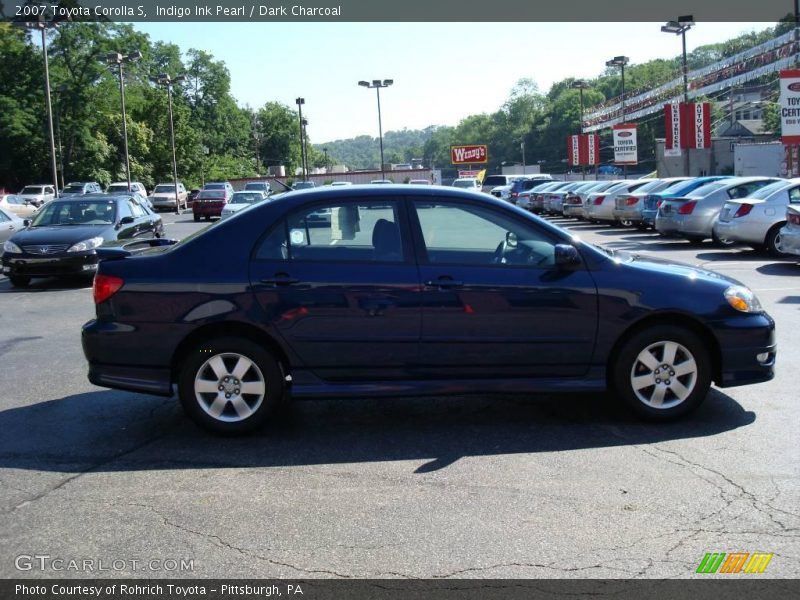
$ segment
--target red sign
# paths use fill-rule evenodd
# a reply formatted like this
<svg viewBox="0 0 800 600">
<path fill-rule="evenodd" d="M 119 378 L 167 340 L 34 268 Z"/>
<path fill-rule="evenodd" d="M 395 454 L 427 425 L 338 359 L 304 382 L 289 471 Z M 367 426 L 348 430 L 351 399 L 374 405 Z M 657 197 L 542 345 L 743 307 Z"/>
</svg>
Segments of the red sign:
<svg viewBox="0 0 800 600">
<path fill-rule="evenodd" d="M 599 136 L 594 134 L 567 135 L 568 164 L 575 166 L 597 165 L 599 157 Z"/>
<path fill-rule="evenodd" d="M 466 178 L 475 177 L 479 176 L 480 170 L 459 170 L 458 173 L 458 177 L 461 178 Z"/>
<path fill-rule="evenodd" d="M 665 156 L 680 154 L 679 150 L 690 148 L 702 149 L 711 147 L 711 112 L 709 103 L 682 103 L 665 105 L 665 129 L 666 133 Z"/>
<path fill-rule="evenodd" d="M 488 160 L 488 150 L 487 145 L 459 145 L 457 146 L 451 146 L 451 160 L 452 164 L 469 164 L 486 163 Z"/>
</svg>

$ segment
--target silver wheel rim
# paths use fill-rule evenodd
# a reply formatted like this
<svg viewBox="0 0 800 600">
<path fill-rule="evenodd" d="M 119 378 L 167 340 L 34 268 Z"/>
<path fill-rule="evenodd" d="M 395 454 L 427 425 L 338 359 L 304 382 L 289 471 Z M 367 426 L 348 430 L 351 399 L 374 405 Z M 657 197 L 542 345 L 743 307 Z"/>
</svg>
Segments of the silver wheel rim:
<svg viewBox="0 0 800 600">
<path fill-rule="evenodd" d="M 694 357 L 686 347 L 674 341 L 660 341 L 649 345 L 638 354 L 631 369 L 630 381 L 633 392 L 642 403 L 651 408 L 662 410 L 674 407 L 684 402 L 696 388 L 698 368 Z"/>
<path fill-rule="evenodd" d="M 194 391 L 197 402 L 203 411 L 216 420 L 230 423 L 242 421 L 252 416 L 262 404 L 266 391 L 266 382 L 260 369 L 252 360 L 238 353 L 220 353 L 206 360 L 197 371 L 194 383 Z"/>
</svg>

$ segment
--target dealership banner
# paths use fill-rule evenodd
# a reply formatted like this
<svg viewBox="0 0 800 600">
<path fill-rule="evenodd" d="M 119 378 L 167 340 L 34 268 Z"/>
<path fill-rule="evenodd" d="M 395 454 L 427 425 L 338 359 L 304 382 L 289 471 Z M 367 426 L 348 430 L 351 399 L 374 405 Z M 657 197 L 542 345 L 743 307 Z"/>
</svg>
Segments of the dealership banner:
<svg viewBox="0 0 800 600">
<path fill-rule="evenodd" d="M 800 144 L 800 70 L 794 69 L 780 71 L 780 99 L 779 103 L 780 109 L 781 130 L 782 140 L 784 144 Z"/>
<path fill-rule="evenodd" d="M 687 127 L 690 133 L 687 137 L 688 147 L 699 149 L 711 148 L 711 111 L 709 103 L 691 103 L 687 105 L 686 114 Z"/>
<path fill-rule="evenodd" d="M 451 162 L 456 165 L 461 164 L 473 164 L 486 163 L 488 160 L 488 149 L 487 145 L 453 145 L 451 148 Z"/>
<path fill-rule="evenodd" d="M 599 135 L 592 134 L 567 135 L 568 164 L 572 166 L 584 166 L 595 165 L 598 163 L 599 151 Z"/>
<path fill-rule="evenodd" d="M 637 133 L 636 124 L 626 123 L 613 125 L 613 133 L 614 163 L 620 165 L 636 165 L 638 162 Z"/>
<path fill-rule="evenodd" d="M 683 103 L 671 103 L 664 105 L 665 117 L 665 143 L 664 156 L 671 157 L 680 156 L 683 147 L 682 124 Z"/>
</svg>

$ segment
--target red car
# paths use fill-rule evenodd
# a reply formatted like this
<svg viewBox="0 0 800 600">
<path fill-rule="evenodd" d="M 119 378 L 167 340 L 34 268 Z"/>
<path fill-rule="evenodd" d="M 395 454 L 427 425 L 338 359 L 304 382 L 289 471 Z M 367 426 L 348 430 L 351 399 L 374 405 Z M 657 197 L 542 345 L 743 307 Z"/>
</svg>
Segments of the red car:
<svg viewBox="0 0 800 600">
<path fill-rule="evenodd" d="M 230 195 L 227 190 L 223 189 L 217 190 L 201 190 L 192 204 L 193 217 L 195 222 L 199 222 L 202 216 L 207 220 L 211 220 L 212 217 L 220 217 L 223 209 L 230 199 Z"/>
</svg>

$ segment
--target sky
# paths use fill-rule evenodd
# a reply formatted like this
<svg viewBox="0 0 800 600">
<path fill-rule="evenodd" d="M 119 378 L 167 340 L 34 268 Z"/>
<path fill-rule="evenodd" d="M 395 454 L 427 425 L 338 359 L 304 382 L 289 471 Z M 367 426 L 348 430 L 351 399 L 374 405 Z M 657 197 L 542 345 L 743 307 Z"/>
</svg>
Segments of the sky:
<svg viewBox="0 0 800 600">
<path fill-rule="evenodd" d="M 680 36 L 660 32 L 661 23 L 226 23 L 161 23 L 134 23 L 135 28 L 148 34 L 151 39 L 177 44 L 184 53 L 190 48 L 203 49 L 225 63 L 231 74 L 231 92 L 241 106 L 257 108 L 272 100 L 294 107 L 296 97 L 304 97 L 303 116 L 307 118 L 309 139 L 316 144 L 363 135 L 378 136 L 376 91 L 357 86 L 358 80 L 394 79 L 394 85 L 380 91 L 383 131 L 423 128 L 432 125 L 455 125 L 467 115 L 496 111 L 504 103 L 517 80 L 531 77 L 545 93 L 553 83 L 567 77 L 592 78 L 604 72 L 606 60 L 619 55 L 629 56 L 631 64 L 679 56 L 681 48 Z M 702 45 L 720 42 L 745 32 L 767 28 L 771 23 L 699 23 L 687 33 L 687 51 Z"/>
</svg>

